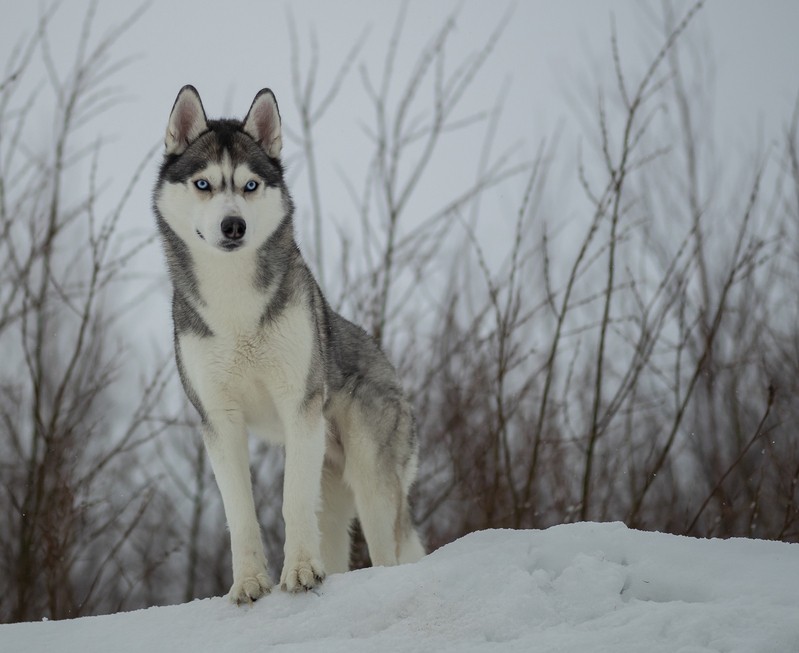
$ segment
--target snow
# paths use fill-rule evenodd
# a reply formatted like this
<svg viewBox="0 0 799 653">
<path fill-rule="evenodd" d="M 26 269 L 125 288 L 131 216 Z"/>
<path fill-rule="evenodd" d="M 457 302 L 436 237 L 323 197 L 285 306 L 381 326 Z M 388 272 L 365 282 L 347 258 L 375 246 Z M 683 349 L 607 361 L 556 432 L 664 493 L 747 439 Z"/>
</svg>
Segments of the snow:
<svg viewBox="0 0 799 653">
<path fill-rule="evenodd" d="M 220 597 L 186 604 L 68 621 L 0 625 L 0 652 L 114 653 L 191 651 L 195 653 L 257 650 L 305 652 L 483 651 L 657 653 L 720 651 L 799 653 L 799 545 L 753 540 L 704 540 L 630 530 L 622 524 L 580 523 L 553 527 L 542 531 L 486 531 L 474 533 L 440 549 L 413 565 L 367 569 L 329 577 L 318 591 L 294 596 L 278 591 L 250 606 L 239 608 Z"/>
</svg>

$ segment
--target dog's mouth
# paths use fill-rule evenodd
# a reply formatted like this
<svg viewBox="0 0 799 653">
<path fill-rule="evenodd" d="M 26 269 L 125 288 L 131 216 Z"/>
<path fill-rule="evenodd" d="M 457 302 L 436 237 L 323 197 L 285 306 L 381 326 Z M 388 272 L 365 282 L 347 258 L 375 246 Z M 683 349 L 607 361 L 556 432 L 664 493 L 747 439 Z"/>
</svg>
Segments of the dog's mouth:
<svg viewBox="0 0 799 653">
<path fill-rule="evenodd" d="M 225 238 L 218 242 L 217 246 L 225 251 L 231 252 L 236 250 L 240 248 L 244 243 L 242 239 L 229 239 Z M 195 229 L 196 234 L 201 240 L 206 241 L 205 237 L 203 235 L 199 230 Z"/>
<path fill-rule="evenodd" d="M 235 240 L 225 239 L 219 243 L 219 246 L 226 251 L 233 251 L 237 249 L 242 246 L 243 242 L 240 240 Z"/>
</svg>

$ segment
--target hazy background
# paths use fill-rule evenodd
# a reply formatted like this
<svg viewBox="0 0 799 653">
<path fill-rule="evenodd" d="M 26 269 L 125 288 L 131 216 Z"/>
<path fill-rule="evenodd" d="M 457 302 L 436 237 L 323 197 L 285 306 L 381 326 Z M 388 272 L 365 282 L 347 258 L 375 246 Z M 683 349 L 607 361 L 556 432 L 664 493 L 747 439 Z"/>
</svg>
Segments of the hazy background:
<svg viewBox="0 0 799 653">
<path fill-rule="evenodd" d="M 53 618 L 126 609 L 222 593 L 229 584 L 229 550 L 219 498 L 198 437 L 197 419 L 182 397 L 171 356 L 170 290 L 149 204 L 166 124 L 176 93 L 187 82 L 197 87 L 208 115 L 243 117 L 258 90 L 268 85 L 276 94 L 285 130 L 284 152 L 300 245 L 333 305 L 378 337 L 396 363 L 417 411 L 424 457 L 415 496 L 416 517 L 431 549 L 479 527 L 537 528 L 574 520 L 622 520 L 633 527 L 697 535 L 799 540 L 799 313 L 795 292 L 799 266 L 799 141 L 797 131 L 799 2 L 724 0 L 706 3 L 670 49 L 660 49 L 692 4 L 630 1 L 494 2 L 156 2 L 144 7 L 118 2 L 13 3 L 1 0 L 0 178 L 4 211 L 0 226 L 0 582 L 0 620 Z M 282 560 L 281 455 L 252 443 L 256 500 L 274 576 Z M 64 159 L 57 152 L 78 52 L 111 38 L 96 63 L 102 79 L 83 97 L 89 112 L 70 130 Z M 428 156 L 423 147 L 434 113 L 436 79 L 449 90 L 466 82 Z M 45 35 L 17 80 L 14 45 L 28 42 L 45 18 Z M 387 120 L 381 132 L 377 98 L 398 24 L 402 27 L 383 103 Z M 308 87 L 320 120 L 303 132 L 300 98 Z M 405 205 L 392 204 L 387 187 L 401 188 L 421 170 Z M 628 100 L 654 60 L 658 64 L 638 104 Z M 410 108 L 396 135 L 390 131 L 405 104 Z M 362 541 L 354 550 L 354 564 L 367 564 Z M 389 176 L 386 151 L 397 153 L 397 169 Z M 88 40 L 81 36 L 88 12 L 93 15 Z M 93 262 L 107 276 L 92 280 Z M 115 33 L 133 12 L 137 20 Z M 115 220 L 113 210 L 131 192 Z"/>
<path fill-rule="evenodd" d="M 115 183 L 123 183 L 152 144 L 162 139 L 169 111 L 179 89 L 189 82 L 198 88 L 208 116 L 244 116 L 257 90 L 267 85 L 276 93 L 285 127 L 297 133 L 299 123 L 292 88 L 288 16 L 294 16 L 304 68 L 310 60 L 310 33 L 316 34 L 320 54 L 318 80 L 324 91 L 355 41 L 367 30 L 362 54 L 342 85 L 339 98 L 318 130 L 321 182 L 333 200 L 327 209 L 344 230 L 357 230 L 352 203 L 340 187 L 342 169 L 356 179 L 368 164 L 368 143 L 357 125 L 366 125 L 374 112 L 365 97 L 358 67 L 367 64 L 376 80 L 380 75 L 385 50 L 401 6 L 400 2 L 344 1 L 250 2 L 235 0 L 225 4 L 173 0 L 153 2 L 114 48 L 116 56 L 132 58 L 112 79 L 126 100 L 94 121 L 85 138 L 93 140 L 99 132 L 110 144 L 101 169 Z M 428 42 L 447 16 L 460 7 L 448 57 L 455 64 L 482 43 L 507 11 L 513 16 L 462 107 L 463 116 L 492 104 L 507 84 L 494 151 L 519 144 L 518 159 L 530 158 L 542 140 L 562 128 L 564 154 L 576 153 L 581 129 L 579 99 L 594 92 L 597 81 L 613 79 L 608 43 L 611 21 L 616 24 L 621 50 L 634 71 L 659 42 L 660 3 L 613 0 L 520 1 L 516 2 L 409 2 L 397 76 L 410 75 L 414 54 Z M 799 4 L 790 0 L 708 2 L 692 29 L 696 47 L 705 51 L 714 90 L 712 119 L 706 127 L 725 135 L 721 145 L 731 156 L 742 155 L 754 130 L 764 143 L 777 139 L 796 99 L 797 83 Z M 65 68 L 72 62 L 87 4 L 78 1 L 17 3 L 1 0 L 4 19 L 0 24 L 0 51 L 5 59 L 19 38 L 32 32 L 40 15 L 54 7 L 50 33 L 56 64 Z M 124 215 L 126 226 L 152 228 L 149 193 L 159 160 L 156 156 Z M 454 142 L 453 155 L 440 163 L 446 171 L 433 185 L 474 176 L 480 144 L 475 141 L 473 150 Z M 308 210 L 298 144 L 289 137 L 285 148 L 298 211 L 301 237 L 307 237 L 302 220 Z M 99 36 L 138 7 L 135 3 L 99 2 L 93 31 Z M 45 104 L 35 107 L 38 136 L 44 140 L 53 126 Z M 37 74 L 29 74 L 27 82 L 43 84 L 46 76 L 40 66 Z M 434 189 L 424 200 L 436 207 Z M 676 13 L 690 4 L 677 1 Z M 153 252 L 152 265 L 157 265 L 158 251 Z M 564 174 L 573 173 L 566 162 Z"/>
<path fill-rule="evenodd" d="M 315 34 L 319 52 L 318 81 L 324 91 L 357 39 L 366 32 L 363 48 L 336 101 L 317 132 L 321 186 L 328 201 L 326 213 L 345 232 L 357 231 L 356 208 L 342 186 L 342 173 L 357 181 L 368 166 L 369 145 L 363 129 L 373 115 L 357 68 L 364 64 L 378 80 L 386 48 L 402 3 L 363 0 L 278 2 L 234 0 L 223 5 L 187 0 L 154 1 L 113 49 L 117 57 L 130 59 L 111 81 L 124 98 L 112 110 L 96 118 L 84 135 L 88 143 L 100 136 L 109 144 L 101 163 L 101 176 L 110 182 L 105 197 L 121 188 L 152 144 L 160 142 L 174 97 L 184 84 L 191 83 L 199 90 L 208 116 L 244 116 L 257 90 L 267 85 L 276 93 L 285 127 L 297 134 L 299 121 L 293 96 L 290 55 L 289 16 L 295 21 L 303 69 L 309 65 L 311 34 Z M 618 0 L 591 0 L 496 2 L 410 2 L 397 67 L 398 77 L 411 75 L 414 54 L 427 44 L 446 17 L 459 8 L 448 57 L 457 62 L 481 44 L 509 11 L 512 18 L 462 106 L 462 115 L 488 107 L 503 93 L 502 113 L 495 139 L 494 152 L 518 145 L 517 160 L 531 159 L 540 142 L 558 132 L 565 159 L 557 172 L 566 178 L 572 177 L 585 114 L 581 99 L 590 97 L 599 81 L 613 79 L 608 43 L 611 23 L 616 25 L 621 49 L 632 70 L 659 44 L 661 3 Z M 748 155 L 753 131 L 764 144 L 777 139 L 796 99 L 797 83 L 799 4 L 790 0 L 726 0 L 708 3 L 692 28 L 694 47 L 702 49 L 713 91 L 713 113 L 704 127 L 723 135 L 721 158 Z M 87 4 L 74 0 L 57 3 L 1 1 L 4 19 L 0 24 L 0 51 L 4 60 L 21 37 L 32 33 L 41 14 L 53 15 L 49 32 L 56 65 L 64 71 L 72 63 Z M 450 189 L 475 176 L 480 142 L 453 141 L 420 199 L 419 211 L 433 212 Z M 298 228 L 301 245 L 309 239 L 308 204 L 300 148 L 296 139 L 287 138 L 284 151 L 298 211 Z M 150 187 L 159 163 L 156 155 L 123 214 L 123 225 L 130 229 L 151 229 Z M 93 30 L 98 37 L 136 10 L 136 3 L 98 2 Z M 139 333 L 165 343 L 167 292 L 156 290 L 155 307 Z M 163 282 L 159 248 L 151 246 L 135 268 L 157 283 Z M 46 103 L 36 104 L 30 122 L 43 143 L 54 126 Z M 573 215 L 575 190 L 565 183 L 559 211 L 565 222 Z M 43 85 L 47 75 L 38 61 L 25 83 Z M 496 225 L 484 236 L 503 238 Z M 330 266 L 339 253 L 329 247 Z M 676 13 L 690 5 L 677 1 Z"/>
</svg>

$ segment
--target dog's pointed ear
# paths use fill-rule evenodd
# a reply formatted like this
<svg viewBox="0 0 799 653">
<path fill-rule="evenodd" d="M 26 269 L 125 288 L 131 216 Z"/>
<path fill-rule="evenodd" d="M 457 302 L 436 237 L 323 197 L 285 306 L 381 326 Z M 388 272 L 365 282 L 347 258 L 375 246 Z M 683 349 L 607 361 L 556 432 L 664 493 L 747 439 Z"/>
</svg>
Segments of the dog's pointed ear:
<svg viewBox="0 0 799 653">
<path fill-rule="evenodd" d="M 281 122 L 277 103 L 274 95 L 270 89 L 265 88 L 258 92 L 252 104 L 244 121 L 243 131 L 257 141 L 270 157 L 279 158 L 282 147 Z"/>
<path fill-rule="evenodd" d="M 175 101 L 169 120 L 165 138 L 166 154 L 181 154 L 197 137 L 208 129 L 206 117 L 200 97 L 196 89 L 190 85 L 186 85 L 180 91 Z"/>
</svg>

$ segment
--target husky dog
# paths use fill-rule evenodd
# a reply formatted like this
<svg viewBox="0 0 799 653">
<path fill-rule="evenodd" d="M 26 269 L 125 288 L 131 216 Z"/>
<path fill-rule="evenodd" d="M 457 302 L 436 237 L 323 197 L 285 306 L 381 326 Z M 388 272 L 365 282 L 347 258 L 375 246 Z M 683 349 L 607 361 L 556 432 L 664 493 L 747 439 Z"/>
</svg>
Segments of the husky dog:
<svg viewBox="0 0 799 653">
<path fill-rule="evenodd" d="M 186 393 L 201 417 L 204 441 L 221 495 L 231 538 L 233 581 L 228 598 L 237 603 L 255 601 L 272 588 L 254 505 L 248 459 L 247 431 L 286 446 L 282 512 L 285 523 L 285 560 L 279 583 L 287 591 L 312 589 L 328 574 L 349 569 L 350 525 L 358 515 L 373 565 L 389 565 L 417 561 L 425 552 L 411 521 L 407 495 L 416 473 L 418 449 L 411 409 L 401 390 L 396 373 L 376 343 L 367 334 L 331 309 L 300 254 L 293 233 L 293 203 L 286 186 L 281 161 L 281 122 L 275 97 L 268 88 L 258 92 L 244 120 L 208 120 L 196 89 L 188 85 L 180 91 L 172 109 L 165 138 L 165 155 L 154 191 L 153 204 L 173 286 L 174 343 L 179 374 Z"/>
</svg>

